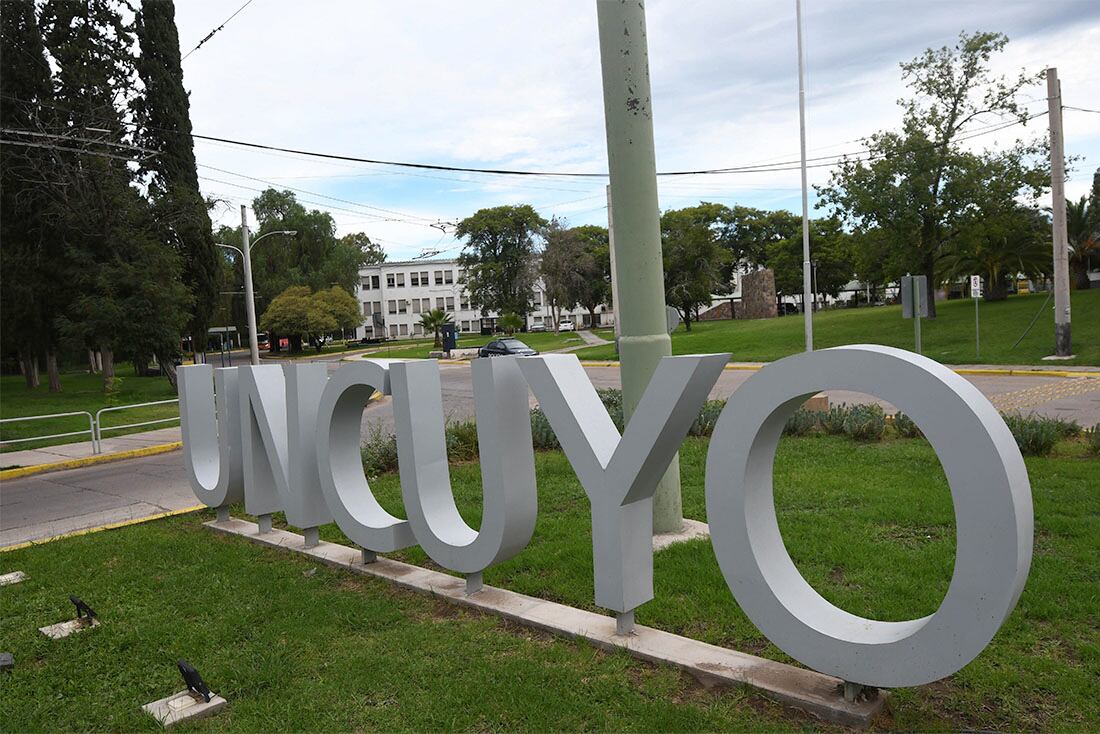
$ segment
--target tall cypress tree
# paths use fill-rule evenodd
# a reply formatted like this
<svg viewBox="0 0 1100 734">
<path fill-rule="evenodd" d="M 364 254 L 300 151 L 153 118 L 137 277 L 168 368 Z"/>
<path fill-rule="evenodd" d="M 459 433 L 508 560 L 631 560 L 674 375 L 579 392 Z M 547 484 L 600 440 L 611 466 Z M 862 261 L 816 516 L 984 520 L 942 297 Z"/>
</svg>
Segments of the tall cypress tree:
<svg viewBox="0 0 1100 734">
<path fill-rule="evenodd" d="M 179 43 L 173 0 L 143 3 L 135 28 L 141 51 L 136 67 L 145 88 L 144 95 L 135 101 L 140 143 L 159 152 L 142 164 L 152 175 L 151 191 L 154 202 L 154 213 L 160 237 L 171 244 L 180 255 L 183 265 L 182 278 L 192 298 L 189 328 L 197 348 L 205 343 L 206 331 L 218 301 L 220 265 L 207 208 L 199 190 L 187 93 L 183 85 Z"/>
</svg>

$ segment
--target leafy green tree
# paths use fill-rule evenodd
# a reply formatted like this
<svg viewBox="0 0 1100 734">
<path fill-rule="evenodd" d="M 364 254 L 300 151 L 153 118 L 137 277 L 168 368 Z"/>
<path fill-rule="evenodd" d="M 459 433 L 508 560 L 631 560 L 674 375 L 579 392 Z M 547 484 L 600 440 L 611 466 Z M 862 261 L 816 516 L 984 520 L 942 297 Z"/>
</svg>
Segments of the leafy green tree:
<svg viewBox="0 0 1100 734">
<path fill-rule="evenodd" d="M 511 311 L 523 317 L 531 311 L 531 299 L 537 273 L 535 259 L 536 245 L 548 223 L 529 204 L 482 209 L 458 223 L 455 237 L 467 239 L 458 261 L 465 274 L 465 286 L 472 304 L 486 316 L 491 310 L 501 314 Z"/>
<path fill-rule="evenodd" d="M 572 229 L 580 245 L 579 252 L 574 264 L 575 277 L 573 281 L 574 287 L 572 299 L 588 311 L 590 316 L 590 323 L 594 329 L 597 323 L 596 308 L 610 301 L 611 297 L 610 248 L 607 228 L 597 225 L 582 225 Z"/>
<path fill-rule="evenodd" d="M 666 211 L 661 217 L 661 225 L 665 294 L 666 302 L 678 310 L 687 330 L 691 331 L 691 323 L 699 307 L 710 303 L 712 294 L 728 291 L 727 271 L 733 258 L 729 250 L 721 244 L 708 216 L 694 208 Z"/>
<path fill-rule="evenodd" d="M 738 205 L 731 208 L 718 204 L 703 203 L 701 212 L 706 212 L 712 228 L 716 227 L 718 239 L 731 254 L 733 264 L 739 264 L 745 267 L 762 267 L 768 264 L 769 248 L 778 243 L 801 235 L 801 218 L 786 210 L 768 211 Z"/>
<path fill-rule="evenodd" d="M 434 309 L 424 312 L 421 316 L 420 323 L 426 331 L 432 332 L 434 336 L 434 340 L 433 344 L 435 348 L 441 347 L 441 330 L 443 326 L 452 322 L 452 316 L 442 309 Z"/>
<path fill-rule="evenodd" d="M 968 228 L 966 234 L 943 260 L 943 272 L 948 278 L 961 279 L 973 274 L 981 274 L 985 280 L 984 299 L 988 301 L 1004 300 L 1007 296 L 1009 283 L 1019 274 L 1034 276 L 1049 274 L 1052 268 L 1049 219 L 1037 209 L 1015 205 L 1011 209 L 996 216 L 983 217 L 981 225 Z"/>
<path fill-rule="evenodd" d="M 562 309 L 572 309 L 577 302 L 577 287 L 575 282 L 579 276 L 575 265 L 580 257 L 581 243 L 576 231 L 565 227 L 560 220 L 555 218 L 550 221 L 544 232 L 545 244 L 539 259 L 539 272 L 547 305 L 550 307 L 555 332 L 557 332 Z"/>
<path fill-rule="evenodd" d="M 816 286 L 815 292 L 837 297 L 841 288 L 851 280 L 853 273 L 851 236 L 844 231 L 841 223 L 835 216 L 827 219 L 811 220 L 810 227 L 811 258 Z M 773 269 L 777 294 L 789 296 L 803 294 L 803 247 L 801 231 L 796 235 L 770 244 L 767 251 L 767 266 Z"/>
<path fill-rule="evenodd" d="M 348 234 L 341 238 L 341 244 L 349 249 L 356 248 L 362 253 L 363 257 L 362 264 L 379 264 L 386 261 L 387 256 L 381 245 L 372 241 L 366 233 L 360 232 Z"/>
<path fill-rule="evenodd" d="M 1082 196 L 1077 202 L 1067 201 L 1067 231 L 1070 250 L 1069 257 L 1069 264 L 1072 277 L 1071 285 L 1077 289 L 1087 289 L 1091 286 L 1088 274 L 1091 265 L 1100 261 L 1100 218 L 1095 210 L 1096 204 L 1090 204 L 1090 196 Z M 1094 179 L 1094 189 L 1100 189 L 1096 182 L 1100 179 Z"/>
<path fill-rule="evenodd" d="M 1029 117 L 1019 98 L 1019 91 L 1036 82 L 1038 77 L 1022 72 L 1012 78 L 992 74 L 992 57 L 1003 50 L 1009 39 L 1000 33 L 962 33 L 956 46 L 929 49 L 913 60 L 901 64 L 902 76 L 913 96 L 899 101 L 903 111 L 902 130 L 878 132 L 863 142 L 869 151 L 865 159 L 847 159 L 836 169 L 828 185 L 818 189 L 823 206 L 829 206 L 859 234 L 876 228 L 890 246 L 887 277 L 894 278 L 909 270 L 927 275 L 929 312 L 935 316 L 934 292 L 941 281 L 940 263 L 964 236 L 966 228 L 977 223 L 972 213 L 988 200 L 1003 201 L 1001 190 L 990 191 L 989 183 L 999 189 L 1012 188 L 1014 196 L 1035 199 L 1048 177 L 1046 162 L 1039 160 L 1042 145 L 1017 141 L 1013 146 L 971 154 L 961 148 L 965 126 L 987 120 L 1026 122 Z M 996 180 L 986 175 L 996 170 Z"/>
<path fill-rule="evenodd" d="M 497 319 L 497 326 L 507 334 L 511 335 L 523 327 L 524 322 L 524 318 L 515 312 L 505 312 Z"/>
<path fill-rule="evenodd" d="M 354 296 L 339 286 L 333 286 L 315 293 L 315 297 L 333 318 L 336 323 L 336 328 L 342 331 L 355 329 L 363 323 L 363 318 L 358 302 Z"/>
<path fill-rule="evenodd" d="M 137 142 L 158 153 L 142 160 L 142 167 L 151 175 L 150 190 L 158 236 L 178 254 L 182 262 L 182 279 L 190 296 L 191 308 L 187 325 L 195 344 L 205 345 L 205 336 L 219 299 L 220 257 L 214 242 L 207 206 L 199 190 L 187 93 L 183 85 L 179 43 L 173 0 L 143 3 L 135 23 L 140 52 L 136 67 L 145 90 L 133 104 L 138 127 Z"/>
<path fill-rule="evenodd" d="M 321 300 L 315 297 L 308 286 L 291 286 L 273 300 L 264 313 L 259 325 L 262 330 L 287 336 L 292 354 L 302 352 L 303 340 L 312 340 L 338 328 L 336 320 Z"/>
</svg>

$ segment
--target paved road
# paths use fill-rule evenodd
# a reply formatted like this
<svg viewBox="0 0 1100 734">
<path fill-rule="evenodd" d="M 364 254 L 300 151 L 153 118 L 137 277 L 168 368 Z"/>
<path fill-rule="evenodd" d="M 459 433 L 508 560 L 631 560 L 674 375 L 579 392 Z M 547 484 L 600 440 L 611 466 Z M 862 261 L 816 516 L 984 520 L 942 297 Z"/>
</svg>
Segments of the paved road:
<svg viewBox="0 0 1100 734">
<path fill-rule="evenodd" d="M 7 481 L 0 486 L 0 547 L 81 529 L 193 506 L 196 502 L 184 476 L 181 452 Z M 980 375 L 967 377 L 1002 410 L 1018 410 L 1074 419 L 1083 425 L 1100 424 L 1100 378 L 1076 378 Z M 440 365 L 445 414 L 453 421 L 473 416 L 472 387 L 468 365 Z M 712 397 L 725 398 L 754 374 L 743 370 L 725 370 L 712 392 Z M 392 407 L 388 399 L 370 405 L 364 412 L 364 425 L 379 423 L 392 430 Z M 586 369 L 596 387 L 619 386 L 619 369 L 612 367 L 591 367 Z M 834 402 L 855 402 L 872 400 L 869 396 L 839 392 L 828 393 Z"/>
</svg>

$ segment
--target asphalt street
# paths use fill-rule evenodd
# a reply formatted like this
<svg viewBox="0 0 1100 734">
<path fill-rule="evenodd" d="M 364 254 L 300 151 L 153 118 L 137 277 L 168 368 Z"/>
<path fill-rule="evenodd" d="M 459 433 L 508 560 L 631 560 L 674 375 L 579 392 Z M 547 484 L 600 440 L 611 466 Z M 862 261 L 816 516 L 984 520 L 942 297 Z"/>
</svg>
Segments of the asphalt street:
<svg viewBox="0 0 1100 734">
<path fill-rule="evenodd" d="M 5 481 L 0 486 L 0 547 L 194 506 L 196 502 L 185 477 L 181 451 L 166 454 Z M 1100 422 L 1100 377 L 1074 378 L 1035 376 L 976 376 L 967 376 L 1000 410 L 1017 410 L 1073 419 L 1088 427 Z M 473 417 L 473 392 L 468 365 L 440 365 L 444 411 L 450 421 Z M 726 398 L 754 374 L 745 370 L 725 370 L 710 394 L 715 398 Z M 364 427 L 377 423 L 390 430 L 394 421 L 389 398 L 370 404 L 363 413 Z M 596 387 L 618 387 L 619 379 L 618 367 L 587 367 L 587 371 Z M 854 403 L 874 400 L 866 395 L 829 391 L 830 401 Z M 332 362 L 331 369 L 338 368 L 339 362 Z"/>
</svg>

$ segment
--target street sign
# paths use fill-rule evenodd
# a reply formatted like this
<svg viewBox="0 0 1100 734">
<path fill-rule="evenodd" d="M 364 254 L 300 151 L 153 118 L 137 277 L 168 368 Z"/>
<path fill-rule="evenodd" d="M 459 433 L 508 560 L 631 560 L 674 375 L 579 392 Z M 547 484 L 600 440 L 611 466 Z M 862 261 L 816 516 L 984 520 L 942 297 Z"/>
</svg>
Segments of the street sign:
<svg viewBox="0 0 1100 734">
<path fill-rule="evenodd" d="M 914 318 L 914 305 L 916 305 L 917 315 L 925 318 L 929 316 L 929 310 L 926 296 L 927 284 L 927 278 L 923 275 L 906 275 L 901 278 L 901 291 L 903 318 Z"/>
<path fill-rule="evenodd" d="M 982 280 L 981 275 L 972 275 L 970 278 L 970 282 L 971 296 L 976 299 L 983 297 Z"/>
</svg>

